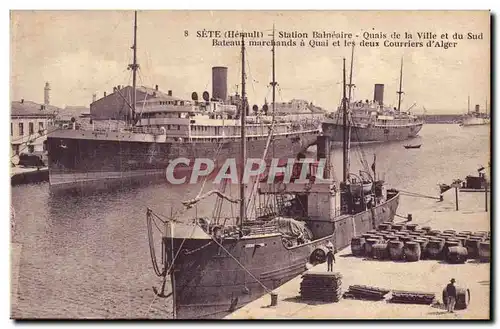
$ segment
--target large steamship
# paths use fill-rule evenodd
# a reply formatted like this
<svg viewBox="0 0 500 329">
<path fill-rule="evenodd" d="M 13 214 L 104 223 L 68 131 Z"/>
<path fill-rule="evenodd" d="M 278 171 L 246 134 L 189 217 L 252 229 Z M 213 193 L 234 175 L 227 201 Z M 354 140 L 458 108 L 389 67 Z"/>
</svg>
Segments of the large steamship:
<svg viewBox="0 0 500 329">
<path fill-rule="evenodd" d="M 155 290 L 158 295 L 165 297 L 165 283 L 170 277 L 174 319 L 197 319 L 220 318 L 269 292 L 305 271 L 307 267 L 325 261 L 326 249 L 329 244 L 339 250 L 347 246 L 353 236 L 364 233 L 387 221 L 392 223 L 399 203 L 399 191 L 385 188 L 383 182 L 376 179 L 375 172 L 356 175 L 349 172 L 349 143 L 344 141 L 343 179 L 339 186 L 331 177 L 329 136 L 319 136 L 317 144 L 318 159 L 327 160 L 323 183 L 318 183 L 313 163 L 310 167 L 306 182 L 298 181 L 296 173 L 303 173 L 301 164 L 294 172 L 291 183 L 283 184 L 277 176 L 273 184 L 268 184 L 266 177 L 256 181 L 259 200 L 269 198 L 258 206 L 254 215 L 250 214 L 247 206 L 252 200 L 247 198 L 244 184 L 240 182 L 239 200 L 229 201 L 239 203 L 240 214 L 238 218 L 222 219 L 217 211 L 212 218 L 197 218 L 190 222 L 184 219 L 162 220 L 163 216 L 148 208 L 147 214 L 151 253 L 156 274 L 164 277 L 162 291 Z M 163 232 L 162 243 L 163 269 L 156 259 L 154 249 L 153 230 L 158 219 L 168 228 Z M 344 77 L 344 91 L 343 112 L 347 112 Z M 185 206 L 191 206 L 200 200 L 183 202 Z M 223 201 L 221 189 L 218 201 Z M 274 206 L 267 207 L 269 199 Z M 243 148 L 242 158 L 247 158 Z M 242 41 L 242 53 L 244 53 L 244 41 Z"/>
<path fill-rule="evenodd" d="M 416 116 L 410 113 L 411 108 L 404 112 L 401 111 L 402 80 L 403 62 L 401 62 L 400 85 L 398 93 L 398 106 L 393 108 L 389 107 L 384 104 L 384 84 L 375 84 L 373 101 L 368 100 L 362 101 L 351 101 L 352 77 L 352 63 L 351 70 L 349 88 L 348 104 L 349 112 L 347 121 L 353 143 L 378 142 L 383 142 L 403 140 L 416 137 L 423 126 L 423 121 Z M 331 115 L 323 124 L 323 132 L 332 138 L 333 141 L 338 142 L 342 141 L 343 135 L 343 112 L 339 106 L 339 110 Z"/>
<path fill-rule="evenodd" d="M 479 104 L 475 104 L 475 110 L 472 112 L 470 109 L 470 97 L 468 97 L 468 111 L 466 115 L 464 115 L 459 124 L 459 125 L 463 127 L 470 126 L 487 125 L 490 123 L 490 119 L 487 113 L 488 112 L 482 113 L 480 112 L 480 108 Z M 487 111 L 487 101 L 486 104 L 485 110 Z"/>
<path fill-rule="evenodd" d="M 93 102 L 90 107 L 92 120 L 91 126 L 80 128 L 75 124 L 69 129 L 58 129 L 48 136 L 49 179 L 51 187 L 70 188 L 91 186 L 107 188 L 115 183 L 124 184 L 165 179 L 165 171 L 170 161 L 176 158 L 186 158 L 190 161 L 189 165 L 177 165 L 175 175 L 190 175 L 195 158 L 211 158 L 217 165 L 222 164 L 225 159 L 234 157 L 240 153 L 242 135 L 240 118 L 243 112 L 250 113 L 249 106 L 242 107 L 243 102 L 248 103 L 239 95 L 227 96 L 227 67 L 216 67 L 212 68 L 212 95 L 205 91 L 201 100 L 196 92 L 192 94 L 191 100 L 185 100 L 173 96 L 171 91 L 164 93 L 159 90 L 158 85 L 154 88 L 136 87 L 136 72 L 139 66 L 136 59 L 137 13 L 134 24 L 133 64 L 129 65 L 133 75 L 133 86 L 115 87 L 113 93 Z M 272 104 L 264 104 L 261 109 L 254 106 L 245 123 L 248 156 L 258 157 L 266 145 L 272 120 L 276 120 L 271 145 L 273 151 L 268 157 L 281 158 L 304 151 L 315 141 L 320 129 L 321 118 L 305 115 L 275 117 L 272 112 L 275 106 L 274 99 Z"/>
</svg>

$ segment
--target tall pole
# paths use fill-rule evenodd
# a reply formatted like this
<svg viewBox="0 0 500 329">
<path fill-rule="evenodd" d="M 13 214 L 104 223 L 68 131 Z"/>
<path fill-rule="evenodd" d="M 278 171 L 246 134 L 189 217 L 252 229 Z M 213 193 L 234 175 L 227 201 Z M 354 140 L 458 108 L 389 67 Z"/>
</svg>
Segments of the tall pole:
<svg viewBox="0 0 500 329">
<path fill-rule="evenodd" d="M 348 178 L 348 164 L 347 143 L 348 143 L 347 118 L 348 112 L 347 114 L 346 97 L 346 68 L 345 57 L 343 60 L 343 96 L 342 100 L 343 114 L 343 182 L 346 183 Z"/>
<path fill-rule="evenodd" d="M 402 86 L 403 68 L 403 58 L 401 58 L 401 62 L 400 77 L 399 91 L 397 92 L 398 94 L 398 112 L 400 112 L 401 104 L 401 97 L 404 92 L 402 90 Z"/>
<path fill-rule="evenodd" d="M 137 63 L 137 11 L 135 11 L 134 16 L 134 42 L 132 47 L 133 51 L 133 64 L 128 65 L 130 70 L 131 68 L 133 75 L 132 98 L 132 111 L 130 120 L 133 126 L 135 123 L 136 101 L 136 80 L 137 70 L 139 66 Z"/>
<path fill-rule="evenodd" d="M 488 183 L 486 179 L 486 177 L 484 178 L 485 188 L 485 212 L 488 212 Z"/>
<path fill-rule="evenodd" d="M 350 75 L 348 87 L 349 87 L 348 96 L 348 103 L 350 106 L 351 102 L 352 89 L 354 86 L 353 82 L 352 84 L 353 68 L 354 48 L 354 43 L 352 46 L 351 60 L 350 67 Z"/>
<path fill-rule="evenodd" d="M 273 117 L 275 114 L 275 89 L 277 82 L 276 84 L 275 75 L 275 28 L 273 23 L 272 45 L 272 80 L 271 84 L 272 88 L 272 109 Z"/>
<path fill-rule="evenodd" d="M 242 36 L 242 46 L 241 50 L 242 58 L 242 97 L 241 122 L 241 157 L 240 186 L 240 229 L 242 229 L 243 224 L 245 216 L 245 185 L 243 181 L 245 164 L 246 160 L 246 133 L 245 129 L 246 119 L 246 106 L 245 73 L 245 49 L 244 36 Z"/>
<path fill-rule="evenodd" d="M 272 109 L 273 121 L 275 118 L 275 96 L 277 81 L 276 83 L 275 68 L 275 27 L 273 23 L 272 45 L 272 83 L 271 81 L 272 89 Z M 273 159 L 275 155 L 275 144 L 276 143 L 272 142 L 272 145 Z"/>
<path fill-rule="evenodd" d="M 468 94 L 468 112 L 466 113 L 470 114 L 470 97 Z"/>
<path fill-rule="evenodd" d="M 175 260 L 174 251 L 174 221 L 171 221 L 170 224 L 171 245 L 172 255 L 172 265 L 171 274 L 172 296 L 173 320 L 177 318 L 177 305 L 176 301 L 177 295 L 176 290 L 175 275 L 175 271 L 174 258 Z"/>
<path fill-rule="evenodd" d="M 455 190 L 456 202 L 456 211 L 460 210 L 459 209 L 458 200 L 458 186 L 455 186 Z"/>
</svg>

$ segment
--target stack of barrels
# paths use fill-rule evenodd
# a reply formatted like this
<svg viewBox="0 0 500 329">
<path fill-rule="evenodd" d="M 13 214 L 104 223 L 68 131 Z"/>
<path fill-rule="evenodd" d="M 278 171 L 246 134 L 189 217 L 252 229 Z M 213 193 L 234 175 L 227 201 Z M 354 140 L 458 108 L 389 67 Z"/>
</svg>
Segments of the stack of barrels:
<svg viewBox="0 0 500 329">
<path fill-rule="evenodd" d="M 307 300 L 318 300 L 328 302 L 338 302 L 342 295 L 341 287 L 342 281 L 342 277 L 340 273 L 334 272 L 321 273 L 307 272 L 301 277 L 303 278 L 300 287 L 300 294 L 302 299 Z"/>
<path fill-rule="evenodd" d="M 428 226 L 419 228 L 418 224 L 384 222 L 378 226 L 378 230 L 372 230 L 360 236 L 353 237 L 351 241 L 351 249 L 354 256 L 385 260 L 414 262 L 423 259 L 445 260 L 450 263 L 458 264 L 466 262 L 468 258 L 475 258 L 483 262 L 490 262 L 490 232 L 484 231 L 473 232 L 469 231 L 443 230 L 445 231 L 435 230 Z"/>
</svg>

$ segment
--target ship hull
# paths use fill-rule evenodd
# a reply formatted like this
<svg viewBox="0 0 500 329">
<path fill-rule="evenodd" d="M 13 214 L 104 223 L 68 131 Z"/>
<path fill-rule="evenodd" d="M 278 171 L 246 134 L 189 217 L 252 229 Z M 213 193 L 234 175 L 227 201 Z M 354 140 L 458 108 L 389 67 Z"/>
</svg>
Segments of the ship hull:
<svg viewBox="0 0 500 329">
<path fill-rule="evenodd" d="M 47 140 L 50 186 L 55 189 L 78 188 L 109 188 L 113 186 L 158 182 L 167 182 L 166 171 L 171 160 L 179 158 L 185 158 L 190 161 L 188 165 L 179 164 L 174 167 L 174 178 L 179 179 L 186 177 L 188 182 L 195 159 L 208 159 L 215 162 L 215 168 L 219 167 L 229 158 L 239 161 L 241 143 L 239 139 L 228 139 L 216 138 L 203 141 L 166 141 L 164 136 L 162 141 L 156 136 L 120 133 L 111 133 L 104 135 L 100 135 L 91 131 L 61 130 L 53 133 Z M 319 130 L 312 130 L 307 132 L 298 132 L 274 137 L 267 154 L 267 159 L 295 157 L 299 152 L 304 152 L 307 148 L 315 143 Z M 262 158 L 262 154 L 267 142 L 267 136 L 250 138 L 247 142 L 247 153 L 249 158 Z"/>
<path fill-rule="evenodd" d="M 320 224 L 328 231 L 324 237 L 306 244 L 288 248 L 283 245 L 280 234 L 276 234 L 244 237 L 240 239 L 226 239 L 222 241 L 223 248 L 208 237 L 196 239 L 174 235 L 174 239 L 168 239 L 167 245 L 168 253 L 177 254 L 178 248 L 182 248 L 174 265 L 173 280 L 176 316 L 177 319 L 213 319 L 222 318 L 239 308 L 298 276 L 305 271 L 310 256 L 314 249 L 332 242 L 338 251 L 349 245 L 352 237 L 364 233 L 385 221 L 393 221 L 399 202 L 399 193 L 394 193 L 388 201 L 369 210 L 353 215 L 344 215 Z M 173 240 L 173 247 L 168 246 Z"/>
<path fill-rule="evenodd" d="M 401 141 L 416 137 L 420 131 L 424 123 L 416 123 L 416 124 L 397 126 L 357 126 L 355 125 L 351 126 L 351 143 L 389 142 L 390 141 Z M 323 133 L 331 138 L 332 141 L 337 142 L 343 141 L 343 133 L 344 129 L 343 125 L 335 122 L 329 122 L 327 121 L 322 124 Z"/>
<path fill-rule="evenodd" d="M 469 118 L 460 123 L 460 126 L 476 126 L 483 125 L 487 125 L 491 122 L 487 119 L 483 118 Z"/>
</svg>

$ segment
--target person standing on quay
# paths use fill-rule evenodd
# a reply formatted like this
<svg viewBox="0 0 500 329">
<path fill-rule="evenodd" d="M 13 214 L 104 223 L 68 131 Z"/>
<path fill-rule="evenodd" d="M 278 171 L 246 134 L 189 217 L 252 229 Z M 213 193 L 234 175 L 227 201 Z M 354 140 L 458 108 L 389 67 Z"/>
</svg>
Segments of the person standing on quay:
<svg viewBox="0 0 500 329">
<path fill-rule="evenodd" d="M 326 256 L 327 259 L 328 269 L 327 271 L 329 272 L 333 272 L 333 263 L 335 262 L 335 258 L 334 253 L 332 248 L 329 248 L 329 249 Z"/>
<path fill-rule="evenodd" d="M 456 300 L 457 295 L 455 283 L 455 278 L 451 278 L 450 283 L 446 286 L 447 302 L 447 311 L 451 313 L 454 313 L 454 311 Z"/>
</svg>

